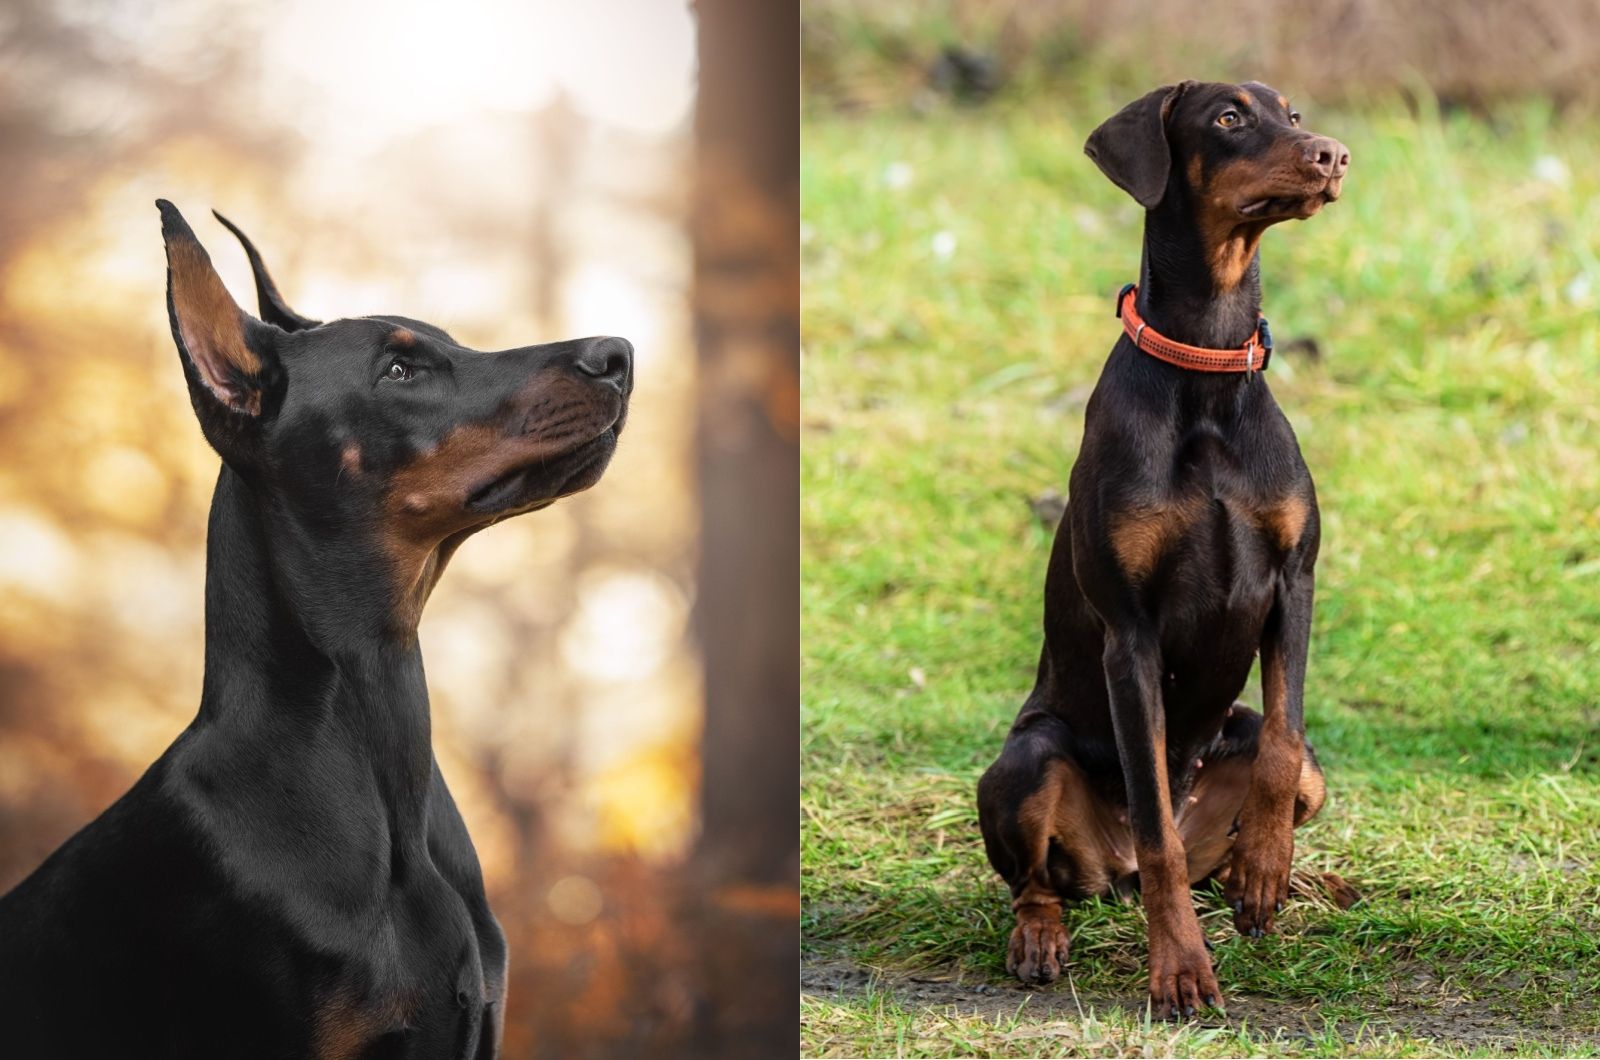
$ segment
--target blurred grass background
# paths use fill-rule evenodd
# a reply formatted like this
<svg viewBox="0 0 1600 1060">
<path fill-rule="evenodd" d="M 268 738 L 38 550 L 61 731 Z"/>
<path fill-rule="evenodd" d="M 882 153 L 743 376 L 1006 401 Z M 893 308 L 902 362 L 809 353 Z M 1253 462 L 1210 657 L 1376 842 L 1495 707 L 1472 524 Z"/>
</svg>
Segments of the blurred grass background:
<svg viewBox="0 0 1600 1060">
<path fill-rule="evenodd" d="M 806 1055 L 1594 1055 L 1600 1051 L 1600 1010 L 1593 987 L 1600 872 L 1590 844 L 1600 817 L 1600 187 L 1599 28 L 1585 4 L 889 3 L 831 0 L 804 8 L 803 267 L 803 1042 Z M 1072 977 L 1044 991 L 1021 991 L 1003 973 L 1008 899 L 983 857 L 972 791 L 1033 681 L 1050 530 L 1082 430 L 1082 408 L 1116 332 L 1111 296 L 1137 272 L 1140 213 L 1080 152 L 1091 128 L 1140 91 L 1185 77 L 1269 81 L 1353 154 L 1345 198 L 1309 224 L 1276 227 L 1262 246 L 1264 305 L 1281 343 L 1269 377 L 1316 475 L 1325 521 L 1306 716 L 1329 777 L 1330 806 L 1299 838 L 1298 865 L 1347 875 L 1366 898 L 1347 912 L 1310 900 L 1294 905 L 1279 937 L 1256 946 L 1234 939 L 1219 898 L 1198 897 L 1232 1020 L 1174 1029 L 1144 1022 L 1142 912 L 1092 903 L 1071 910 Z"/>
</svg>

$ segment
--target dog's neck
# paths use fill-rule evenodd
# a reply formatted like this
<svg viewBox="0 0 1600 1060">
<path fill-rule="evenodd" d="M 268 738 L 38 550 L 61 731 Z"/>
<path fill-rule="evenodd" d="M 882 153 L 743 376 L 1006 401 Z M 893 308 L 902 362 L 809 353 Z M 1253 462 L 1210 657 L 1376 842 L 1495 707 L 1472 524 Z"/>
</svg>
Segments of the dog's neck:
<svg viewBox="0 0 1600 1060">
<path fill-rule="evenodd" d="M 1145 321 L 1164 337 L 1190 345 L 1227 350 L 1242 346 L 1256 330 L 1261 304 L 1258 255 L 1255 249 L 1261 233 L 1228 232 L 1222 239 L 1238 245 L 1225 248 L 1233 254 L 1249 253 L 1249 260 L 1236 282 L 1221 290 L 1215 274 L 1218 248 L 1210 245 L 1194 223 L 1192 207 L 1169 196 L 1146 214 L 1139 281 L 1138 310 Z"/>
<path fill-rule="evenodd" d="M 311 538 L 287 513 L 277 510 L 237 473 L 224 465 L 213 497 L 207 546 L 205 672 L 200 710 L 194 728 L 246 755 L 282 755 L 326 741 L 343 741 L 356 760 L 367 762 L 396 832 L 421 835 L 433 768 L 430 709 L 420 649 L 413 628 L 394 627 L 392 597 L 377 571 L 364 574 L 361 550 Z"/>
</svg>

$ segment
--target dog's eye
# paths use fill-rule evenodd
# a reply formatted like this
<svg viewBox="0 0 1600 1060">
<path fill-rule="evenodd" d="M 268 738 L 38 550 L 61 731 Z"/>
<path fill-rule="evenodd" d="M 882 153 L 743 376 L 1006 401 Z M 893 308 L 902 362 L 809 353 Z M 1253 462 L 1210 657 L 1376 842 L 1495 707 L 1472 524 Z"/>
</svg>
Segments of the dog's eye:
<svg viewBox="0 0 1600 1060">
<path fill-rule="evenodd" d="M 411 366 L 399 360 L 393 360 L 385 372 L 384 378 L 389 381 L 403 382 L 412 379 L 415 373 Z"/>
<path fill-rule="evenodd" d="M 1292 126 L 1299 127 L 1302 117 L 1300 113 L 1296 111 L 1291 111 L 1288 116 L 1288 119 Z"/>
<path fill-rule="evenodd" d="M 1234 126 L 1241 120 L 1240 114 L 1235 110 L 1230 109 L 1221 113 L 1216 120 L 1216 124 L 1227 129 Z"/>
</svg>

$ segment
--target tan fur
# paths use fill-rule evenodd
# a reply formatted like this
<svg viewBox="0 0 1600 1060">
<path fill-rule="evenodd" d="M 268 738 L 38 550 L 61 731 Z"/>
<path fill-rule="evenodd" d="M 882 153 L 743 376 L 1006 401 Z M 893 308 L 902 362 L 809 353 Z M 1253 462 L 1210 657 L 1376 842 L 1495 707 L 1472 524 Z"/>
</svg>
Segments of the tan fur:
<svg viewBox="0 0 1600 1060">
<path fill-rule="evenodd" d="M 1286 702 L 1287 690 L 1281 647 L 1262 653 L 1263 723 L 1259 734 L 1251 787 L 1245 803 L 1244 816 L 1275 822 L 1272 843 L 1292 844 L 1292 818 L 1288 810 L 1301 786 L 1306 760 L 1303 738 L 1288 728 Z"/>
<path fill-rule="evenodd" d="M 313 1056 L 318 1060 L 357 1060 L 376 1037 L 405 1024 L 405 1017 L 401 1004 L 396 1001 L 386 1004 L 363 1003 L 353 999 L 351 991 L 342 988 L 319 1006 L 314 1016 Z"/>
<path fill-rule="evenodd" d="M 1035 906 L 1044 911 L 1060 906 L 1060 897 L 1046 885 L 1043 870 L 1052 840 L 1067 852 L 1080 872 L 1076 882 L 1086 893 L 1107 896 L 1124 892 L 1124 885 L 1139 869 L 1133 836 L 1123 813 L 1104 803 L 1091 789 L 1075 765 L 1057 759 L 1046 768 L 1038 790 L 1021 803 L 1017 816 L 1030 845 L 1029 860 L 1035 870 L 1012 906 L 1019 916 Z M 1282 766 L 1284 748 L 1280 745 L 1254 760 L 1244 755 L 1208 761 L 1172 815 L 1186 868 L 1182 875 L 1190 885 L 1225 875 L 1235 839 L 1232 830 L 1250 792 L 1258 760 L 1267 770 Z M 1313 818 L 1325 803 L 1325 778 L 1309 756 L 1302 755 L 1296 790 L 1294 828 Z M 1165 851 L 1152 851 L 1157 861 L 1170 860 Z"/>
<path fill-rule="evenodd" d="M 1326 801 L 1326 785 L 1324 775 L 1307 754 L 1303 758 L 1299 786 L 1295 803 L 1294 826 L 1298 827 L 1316 816 Z"/>
<path fill-rule="evenodd" d="M 388 517 L 383 521 L 385 543 L 392 560 L 401 598 L 397 612 L 404 620 L 417 618 L 443 568 L 438 547 L 450 534 L 468 525 L 474 517 L 464 508 L 471 490 L 508 468 L 500 454 L 512 444 L 501 427 L 471 423 L 451 431 L 440 445 L 416 458 L 393 476 L 387 498 Z"/>
<path fill-rule="evenodd" d="M 523 402 L 534 424 L 525 434 L 511 435 L 505 423 L 471 423 L 454 428 L 436 447 L 419 454 L 392 476 L 386 500 L 385 543 L 393 560 L 401 598 L 399 615 L 417 615 L 455 547 L 485 520 L 465 507 L 472 491 L 517 468 L 556 461 L 590 440 L 594 419 L 604 412 L 596 394 L 557 370 L 536 375 L 524 391 Z M 549 434 L 540 425 L 548 420 L 555 425 Z"/>
<path fill-rule="evenodd" d="M 1125 822 L 1119 819 L 1092 792 L 1078 767 L 1064 760 L 1054 760 L 1047 767 L 1038 790 L 1021 804 L 1018 817 L 1030 842 L 1030 864 L 1044 866 L 1052 839 L 1068 853 L 1079 871 L 1078 883 L 1087 894 L 1111 893 L 1114 884 L 1133 875 L 1137 870 L 1131 835 Z M 1059 896 L 1034 882 L 1043 873 L 1033 873 L 1027 886 L 1014 904 L 1014 908 L 1059 901 Z"/>
<path fill-rule="evenodd" d="M 1267 198 L 1305 184 L 1294 142 L 1285 140 L 1262 158 L 1240 158 L 1221 167 L 1201 181 L 1190 179 L 1200 203 L 1197 222 L 1216 290 L 1221 294 L 1233 290 L 1242 279 L 1257 251 L 1261 238 L 1270 223 L 1239 218 L 1236 209 L 1239 202 L 1257 192 Z"/>
<path fill-rule="evenodd" d="M 388 343 L 392 345 L 407 346 L 413 346 L 416 342 L 416 336 L 411 330 L 401 327 L 392 332 L 388 338 Z"/>
<path fill-rule="evenodd" d="M 1263 532 L 1269 534 L 1280 549 L 1288 552 L 1299 543 L 1309 514 L 1309 506 L 1306 500 L 1299 496 L 1290 496 L 1274 507 L 1263 508 L 1256 513 L 1256 523 Z"/>
<path fill-rule="evenodd" d="M 1214 286 L 1220 294 L 1237 287 L 1255 254 L 1267 226 L 1263 224 L 1240 223 L 1234 208 L 1244 189 L 1260 181 L 1260 164 L 1254 159 L 1246 158 L 1231 162 L 1212 173 L 1207 181 L 1193 183 L 1200 190 L 1197 222 Z"/>
<path fill-rule="evenodd" d="M 1252 770 L 1251 759 L 1241 756 L 1206 761 L 1188 795 L 1174 811 L 1174 823 L 1183 842 L 1189 883 L 1197 883 L 1216 874 L 1227 862 L 1233 846 L 1232 828 L 1248 792 Z"/>
<path fill-rule="evenodd" d="M 204 249 L 190 237 L 175 237 L 167 247 L 174 307 L 184 347 L 206 386 L 228 404 L 254 415 L 260 414 L 259 392 L 240 393 L 231 379 L 230 367 L 250 377 L 259 373 L 263 364 L 244 342 L 245 317 L 217 275 Z"/>
<path fill-rule="evenodd" d="M 1135 508 L 1114 517 L 1109 537 L 1118 565 L 1131 581 L 1138 584 L 1153 571 L 1163 555 L 1174 545 L 1201 514 L 1205 506 L 1203 498 L 1193 497 L 1168 506 Z"/>
</svg>

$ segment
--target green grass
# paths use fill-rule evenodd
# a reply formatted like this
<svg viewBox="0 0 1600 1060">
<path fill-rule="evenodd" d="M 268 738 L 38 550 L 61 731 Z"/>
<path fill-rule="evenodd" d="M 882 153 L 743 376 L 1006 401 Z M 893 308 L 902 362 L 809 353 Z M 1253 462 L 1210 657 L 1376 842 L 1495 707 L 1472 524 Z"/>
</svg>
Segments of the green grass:
<svg viewBox="0 0 1600 1060">
<path fill-rule="evenodd" d="M 1199 902 L 1225 993 L 1246 1019 L 1185 1028 L 1143 1023 L 1143 919 L 1139 909 L 1089 903 L 1068 913 L 1074 940 L 1071 980 L 1032 994 L 1011 991 L 1002 968 L 1008 901 L 983 857 L 972 792 L 1032 682 L 1049 538 L 1029 500 L 1065 486 L 1082 432 L 1083 403 L 1117 331 L 1111 296 L 1138 268 L 1139 213 L 1080 153 L 1087 131 L 1122 100 L 1030 98 L 986 107 L 846 116 L 812 107 L 803 135 L 804 928 L 808 960 L 872 969 L 880 978 L 866 991 L 810 990 L 802 1010 L 805 1052 L 814 1055 L 1284 1055 L 1591 1054 L 1600 1048 L 1600 861 L 1600 234 L 1600 130 L 1531 105 L 1478 119 L 1398 109 L 1308 115 L 1309 127 L 1341 137 L 1354 156 L 1344 200 L 1315 219 L 1270 231 L 1262 250 L 1266 306 L 1281 347 L 1314 338 L 1323 356 L 1281 354 L 1269 376 L 1317 478 L 1324 527 L 1307 703 L 1309 733 L 1329 774 L 1330 806 L 1298 836 L 1297 866 L 1339 871 L 1366 896 L 1348 912 L 1300 901 L 1265 943 L 1236 941 L 1215 896 Z M 926 971 L 993 990 L 1011 1009 L 911 1000 L 908 972 Z M 1072 993 L 1095 999 L 1096 1016 L 1080 1015 Z"/>
</svg>

